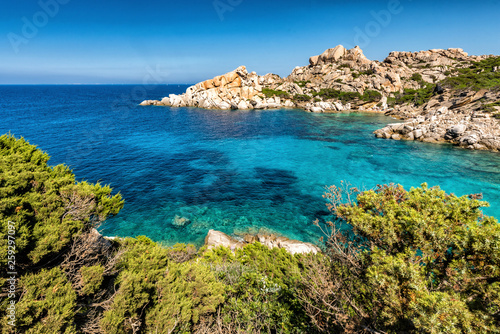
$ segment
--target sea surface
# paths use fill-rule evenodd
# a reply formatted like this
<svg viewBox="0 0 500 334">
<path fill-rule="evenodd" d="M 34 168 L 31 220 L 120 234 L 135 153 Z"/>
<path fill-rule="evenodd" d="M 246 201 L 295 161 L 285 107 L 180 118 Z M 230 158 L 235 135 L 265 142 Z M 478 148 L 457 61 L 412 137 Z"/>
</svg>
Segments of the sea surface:
<svg viewBox="0 0 500 334">
<path fill-rule="evenodd" d="M 100 229 L 107 236 L 130 236 L 145 235 L 168 246 L 179 242 L 201 244 L 209 229 L 216 229 L 231 234 L 270 232 L 305 241 L 317 241 L 321 234 L 312 223 L 315 219 L 328 220 L 328 214 L 322 194 L 326 185 L 339 185 L 343 179 L 360 188 L 369 189 L 381 184 L 395 182 L 409 188 L 425 182 L 458 195 L 481 193 L 492 205 L 483 212 L 500 218 L 500 154 L 459 149 L 450 145 L 377 139 L 371 132 L 397 120 L 382 115 L 354 113 L 312 114 L 297 110 L 253 111 L 215 111 L 192 108 L 145 107 L 137 106 L 143 99 L 157 99 L 172 93 L 183 93 L 188 86 L 168 85 L 159 86 L 105 85 L 71 86 L 0 86 L 0 133 L 11 133 L 37 145 L 51 156 L 50 165 L 65 163 L 73 169 L 77 179 L 111 185 L 126 201 L 124 209 L 116 216 L 107 220 Z M 176 227 L 171 223 L 176 215 L 190 219 L 188 226 Z"/>
</svg>

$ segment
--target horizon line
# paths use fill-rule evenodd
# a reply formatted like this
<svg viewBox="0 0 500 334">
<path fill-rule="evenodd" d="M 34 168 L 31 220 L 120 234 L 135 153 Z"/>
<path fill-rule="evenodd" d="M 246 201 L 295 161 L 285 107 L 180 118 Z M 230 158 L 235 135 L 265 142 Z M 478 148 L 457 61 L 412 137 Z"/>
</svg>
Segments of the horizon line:
<svg viewBox="0 0 500 334">
<path fill-rule="evenodd" d="M 195 85 L 192 83 L 165 83 L 153 84 L 131 83 L 0 83 L 0 86 L 98 86 L 102 85 L 102 86 L 106 85 L 139 86 L 152 86 L 169 85 L 173 85 L 184 86 Z"/>
</svg>

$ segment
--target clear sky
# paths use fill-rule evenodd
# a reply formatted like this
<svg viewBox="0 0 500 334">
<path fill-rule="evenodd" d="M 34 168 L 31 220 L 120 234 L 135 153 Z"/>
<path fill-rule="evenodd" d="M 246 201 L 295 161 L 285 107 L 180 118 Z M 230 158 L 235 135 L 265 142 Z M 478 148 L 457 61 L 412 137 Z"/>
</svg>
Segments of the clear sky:
<svg viewBox="0 0 500 334">
<path fill-rule="evenodd" d="M 308 58 L 339 44 L 349 47 L 360 45 L 368 58 L 382 60 L 392 51 L 415 51 L 439 48 L 460 47 L 471 54 L 500 54 L 500 0 L 468 1 L 389 0 L 377 1 L 347 0 L 341 1 L 297 0 L 141 0 L 1 0 L 0 25 L 0 84 L 131 83 L 194 83 L 232 70 L 241 65 L 246 65 L 248 70 L 263 74 L 270 72 L 286 76 L 297 66 L 308 65 Z"/>
</svg>

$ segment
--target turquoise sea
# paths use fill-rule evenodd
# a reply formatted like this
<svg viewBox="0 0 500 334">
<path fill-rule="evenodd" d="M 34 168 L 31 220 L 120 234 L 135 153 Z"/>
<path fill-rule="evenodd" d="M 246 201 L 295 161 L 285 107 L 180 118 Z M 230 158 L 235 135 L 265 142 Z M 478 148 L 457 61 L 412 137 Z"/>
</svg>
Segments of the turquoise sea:
<svg viewBox="0 0 500 334">
<path fill-rule="evenodd" d="M 78 179 L 109 184 L 125 198 L 125 208 L 101 227 L 103 233 L 110 236 L 131 236 L 144 235 L 167 244 L 190 242 L 200 245 L 209 229 L 216 229 L 232 234 L 267 231 L 306 241 L 316 241 L 321 234 L 312 224 L 313 219 L 328 220 L 328 214 L 322 194 L 326 185 L 338 185 L 343 179 L 360 188 L 370 189 L 379 184 L 394 182 L 409 188 L 426 182 L 458 195 L 482 193 L 491 206 L 483 211 L 500 218 L 500 154 L 463 150 L 452 146 L 377 139 L 371 132 L 397 120 L 381 115 L 353 113 L 329 114 L 312 114 L 297 110 L 253 111 L 215 111 L 192 108 L 143 107 L 136 105 L 145 99 L 155 99 L 185 90 L 187 86 L 75 86 L 0 86 L 0 132 L 22 136 L 48 153 L 52 164 L 66 163 L 73 169 Z M 190 219 L 191 225 L 175 227 L 171 222 L 176 215 Z"/>
</svg>

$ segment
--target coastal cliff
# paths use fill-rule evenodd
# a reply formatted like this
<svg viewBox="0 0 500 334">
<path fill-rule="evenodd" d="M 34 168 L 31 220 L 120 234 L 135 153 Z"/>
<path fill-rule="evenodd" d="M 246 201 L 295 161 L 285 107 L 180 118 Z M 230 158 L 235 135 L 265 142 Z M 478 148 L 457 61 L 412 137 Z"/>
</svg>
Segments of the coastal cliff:
<svg viewBox="0 0 500 334">
<path fill-rule="evenodd" d="M 391 52 L 383 62 L 369 60 L 358 46 L 349 50 L 340 45 L 310 58 L 308 66 L 296 67 L 288 77 L 282 78 L 274 73 L 261 76 L 254 72 L 249 73 L 244 65 L 233 71 L 189 87 L 185 93 L 180 95 L 172 94 L 160 100 L 145 100 L 140 105 L 149 105 L 179 107 L 194 107 L 225 110 L 236 109 L 259 109 L 300 108 L 314 113 L 337 112 L 347 110 L 382 113 L 407 121 L 402 124 L 392 124 L 375 132 L 376 137 L 399 140 L 417 140 L 427 142 L 449 142 L 465 148 L 500 151 L 500 119 L 500 57 L 490 55 L 470 56 L 460 48 L 440 49 L 415 52 Z"/>
</svg>

